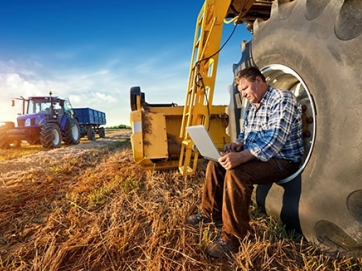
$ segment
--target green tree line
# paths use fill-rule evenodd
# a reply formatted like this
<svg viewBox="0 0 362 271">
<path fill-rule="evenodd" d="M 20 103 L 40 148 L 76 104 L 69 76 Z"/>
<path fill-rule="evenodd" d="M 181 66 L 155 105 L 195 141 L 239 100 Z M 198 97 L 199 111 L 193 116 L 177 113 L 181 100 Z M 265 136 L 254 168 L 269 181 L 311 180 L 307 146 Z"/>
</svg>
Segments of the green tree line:
<svg viewBox="0 0 362 271">
<path fill-rule="evenodd" d="M 127 125 L 121 124 L 119 125 L 108 127 L 104 128 L 106 129 L 131 129 L 131 127 Z"/>
</svg>

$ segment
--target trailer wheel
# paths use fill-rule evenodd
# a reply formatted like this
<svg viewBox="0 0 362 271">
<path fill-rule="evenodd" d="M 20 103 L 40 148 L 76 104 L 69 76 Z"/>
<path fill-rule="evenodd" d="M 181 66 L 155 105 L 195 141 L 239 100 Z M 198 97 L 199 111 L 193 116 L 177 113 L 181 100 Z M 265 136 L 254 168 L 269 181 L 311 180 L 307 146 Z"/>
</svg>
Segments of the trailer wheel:
<svg viewBox="0 0 362 271">
<path fill-rule="evenodd" d="M 362 205 L 361 200 L 352 200 L 361 188 L 362 165 L 362 128 L 361 121 L 362 109 L 360 105 L 362 101 L 362 56 L 360 48 L 362 41 L 362 16 L 362 1 L 320 1 L 274 1 L 270 20 L 254 22 L 254 37 L 251 43 L 252 49 L 252 59 L 259 68 L 266 72 L 270 83 L 276 86 L 289 85 L 293 83 L 302 85 L 312 99 L 308 102 L 315 110 L 310 119 L 313 128 L 307 140 L 311 145 L 308 151 L 308 157 L 298 178 L 283 186 L 273 186 L 266 192 L 264 202 L 266 211 L 275 217 L 281 216 L 286 222 L 299 218 L 302 232 L 309 240 L 316 243 L 330 252 L 346 254 L 361 254 L 362 240 Z M 290 192 L 289 197 L 285 196 Z"/>
<path fill-rule="evenodd" d="M 44 148 L 48 149 L 53 148 L 59 148 L 61 145 L 61 135 L 60 128 L 55 124 L 45 124 L 45 125 L 41 127 L 40 138 L 41 144 Z"/>
<path fill-rule="evenodd" d="M 105 138 L 105 131 L 104 127 L 100 127 L 102 128 L 99 128 L 99 134 L 100 138 Z"/>
<path fill-rule="evenodd" d="M 65 144 L 70 145 L 75 145 L 79 144 L 80 140 L 80 129 L 78 121 L 75 119 L 74 118 L 74 123 L 72 126 L 71 123 L 68 118 L 65 128 L 62 133 Z"/>
<path fill-rule="evenodd" d="M 95 132 L 93 128 L 92 127 L 88 127 L 87 130 L 87 136 L 88 140 L 94 141 L 95 140 L 96 140 L 95 136 Z"/>
</svg>

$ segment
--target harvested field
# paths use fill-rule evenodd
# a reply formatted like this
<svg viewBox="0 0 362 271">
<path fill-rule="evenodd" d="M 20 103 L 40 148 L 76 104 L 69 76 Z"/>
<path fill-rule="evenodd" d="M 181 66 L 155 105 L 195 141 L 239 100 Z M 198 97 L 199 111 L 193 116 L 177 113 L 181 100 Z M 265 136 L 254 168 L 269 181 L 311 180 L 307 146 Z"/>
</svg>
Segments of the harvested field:
<svg viewBox="0 0 362 271">
<path fill-rule="evenodd" d="M 219 229 L 210 224 L 205 224 L 198 228 L 191 227 L 185 223 L 186 216 L 197 209 L 200 203 L 204 173 L 202 164 L 196 175 L 185 179 L 176 170 L 160 171 L 143 171 L 134 164 L 129 138 L 130 130 L 106 133 L 106 139 L 98 139 L 93 142 L 82 140 L 81 144 L 47 151 L 29 146 L 18 149 L 1 150 L 0 174 L 2 202 L 0 206 L 0 270 L 67 270 L 71 271 L 88 270 L 193 270 L 311 270 L 361 270 L 362 260 L 350 258 L 334 258 L 323 254 L 300 236 L 286 231 L 280 224 L 252 208 L 253 226 L 254 232 L 242 244 L 240 251 L 227 259 L 211 259 L 203 252 L 208 240 L 214 237 Z"/>
</svg>

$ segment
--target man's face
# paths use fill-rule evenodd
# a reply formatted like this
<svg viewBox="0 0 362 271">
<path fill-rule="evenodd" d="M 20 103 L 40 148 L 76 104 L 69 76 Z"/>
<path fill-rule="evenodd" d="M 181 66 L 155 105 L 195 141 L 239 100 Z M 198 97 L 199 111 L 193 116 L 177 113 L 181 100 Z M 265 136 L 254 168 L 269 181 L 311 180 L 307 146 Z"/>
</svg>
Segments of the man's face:
<svg viewBox="0 0 362 271">
<path fill-rule="evenodd" d="M 259 103 L 263 97 L 265 93 L 262 88 L 262 85 L 263 81 L 258 76 L 255 81 L 256 82 L 251 82 L 245 79 L 246 78 L 241 78 L 238 83 L 238 90 L 241 94 L 243 98 L 244 97 L 251 103 Z"/>
</svg>

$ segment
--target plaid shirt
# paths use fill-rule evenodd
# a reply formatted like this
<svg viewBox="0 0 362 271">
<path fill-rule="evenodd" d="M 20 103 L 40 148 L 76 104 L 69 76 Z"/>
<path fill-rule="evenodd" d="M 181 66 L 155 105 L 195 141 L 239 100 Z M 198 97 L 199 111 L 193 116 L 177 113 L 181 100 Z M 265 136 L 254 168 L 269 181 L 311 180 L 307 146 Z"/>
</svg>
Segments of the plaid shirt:
<svg viewBox="0 0 362 271">
<path fill-rule="evenodd" d="M 250 104 L 246 112 L 243 124 L 242 131 L 236 140 L 244 143 L 244 149 L 248 149 L 256 158 L 262 161 L 267 161 L 272 158 L 277 158 L 289 160 L 295 162 L 300 162 L 304 151 L 304 147 L 302 135 L 302 121 L 301 117 L 302 113 L 301 106 L 294 95 L 289 91 L 283 91 L 269 87 L 267 91 L 259 104 Z"/>
</svg>

